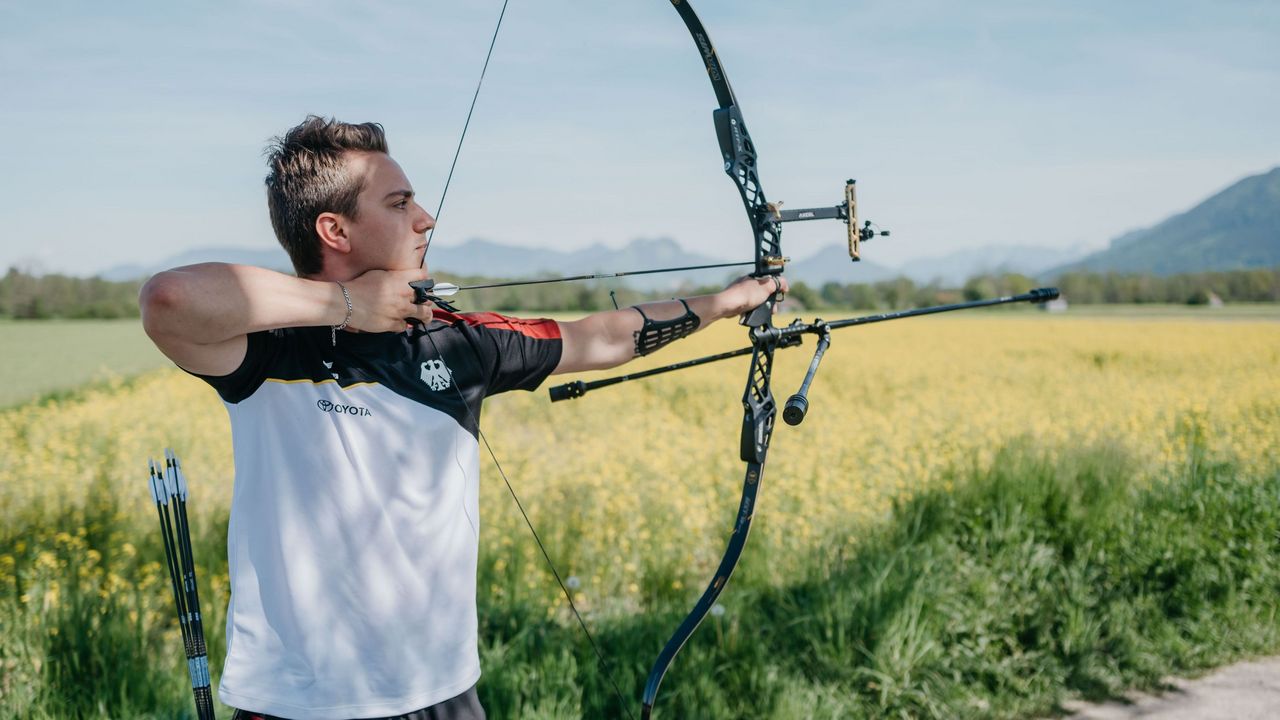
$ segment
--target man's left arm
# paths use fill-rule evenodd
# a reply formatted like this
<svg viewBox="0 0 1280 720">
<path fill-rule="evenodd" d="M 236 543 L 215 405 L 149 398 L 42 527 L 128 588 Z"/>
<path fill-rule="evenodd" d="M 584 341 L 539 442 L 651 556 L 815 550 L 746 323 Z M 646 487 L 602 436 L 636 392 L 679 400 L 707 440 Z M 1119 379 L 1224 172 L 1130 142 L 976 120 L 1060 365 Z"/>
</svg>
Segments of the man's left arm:
<svg viewBox="0 0 1280 720">
<path fill-rule="evenodd" d="M 778 275 L 761 278 L 743 277 L 718 293 L 677 300 L 653 302 L 616 310 L 595 313 L 579 320 L 560 323 L 562 346 L 561 360 L 552 374 L 560 374 L 616 367 L 720 320 L 741 315 L 764 303 L 769 296 L 780 290 L 785 293 L 788 288 L 787 281 Z"/>
</svg>

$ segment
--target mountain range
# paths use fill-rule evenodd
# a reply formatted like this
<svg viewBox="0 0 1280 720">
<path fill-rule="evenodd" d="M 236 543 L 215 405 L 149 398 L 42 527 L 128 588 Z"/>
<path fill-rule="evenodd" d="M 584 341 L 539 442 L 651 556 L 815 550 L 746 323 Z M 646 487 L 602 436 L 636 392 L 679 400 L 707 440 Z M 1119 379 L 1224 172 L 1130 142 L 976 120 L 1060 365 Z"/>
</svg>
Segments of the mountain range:
<svg viewBox="0 0 1280 720">
<path fill-rule="evenodd" d="M 727 262 L 722 258 L 687 251 L 670 238 L 641 238 L 617 249 L 598 244 L 572 251 L 530 248 L 474 238 L 456 246 L 438 246 L 429 251 L 430 268 L 457 275 L 497 278 L 527 278 L 636 270 L 658 267 L 699 265 Z M 817 287 L 827 282 L 850 283 L 870 283 L 904 276 L 920 283 L 938 281 L 945 285 L 961 285 L 969 276 L 988 271 L 1011 271 L 1033 275 L 1072 257 L 1058 250 L 1020 246 L 993 246 L 973 248 L 939 257 L 917 260 L 900 269 L 865 260 L 851 263 L 844 245 L 830 245 L 807 257 L 795 260 L 787 265 L 787 277 Z M 119 265 L 99 274 L 107 280 L 134 280 L 171 267 L 213 261 L 246 264 L 293 272 L 288 256 L 279 247 L 265 248 L 207 247 L 184 251 L 152 265 Z M 718 284 L 731 277 L 747 273 L 748 267 L 681 272 L 677 275 L 644 275 L 619 279 L 632 287 L 647 290 L 674 288 L 681 285 Z"/>
<path fill-rule="evenodd" d="M 1193 207 L 1149 227 L 1128 232 L 1112 240 L 1107 248 L 1091 254 L 1049 248 L 1006 245 L 973 247 L 939 256 L 915 259 L 901 267 L 892 267 L 865 260 L 852 264 L 843 245 L 832 245 L 787 264 L 787 277 L 816 287 L 826 283 L 874 282 L 905 276 L 921 284 L 935 281 L 953 287 L 975 275 L 987 272 L 1017 272 L 1049 281 L 1071 270 L 1142 272 L 1162 274 L 1280 266 L 1280 167 L 1263 174 L 1244 178 Z M 457 246 L 439 246 L 430 250 L 430 267 L 456 275 L 498 278 L 530 278 L 718 263 L 727 260 L 686 250 L 668 237 L 636 239 L 618 249 L 598 244 L 572 251 L 524 247 L 482 239 L 471 239 Z M 209 261 L 244 263 L 291 272 L 289 260 L 281 248 L 208 247 L 186 251 L 149 266 L 138 265 L 116 266 L 99 274 L 107 280 L 129 280 L 148 276 L 164 268 Z M 668 275 L 632 276 L 623 280 L 633 287 L 648 290 L 673 288 L 682 284 L 716 284 L 748 270 L 723 268 Z"/>
<path fill-rule="evenodd" d="M 1147 272 L 1158 275 L 1208 271 L 1220 271 L 1280 266 L 1280 166 L 1268 172 L 1242 179 L 1184 212 L 1172 216 L 1155 225 L 1126 233 L 1112 240 L 1108 248 L 1049 270 L 1045 276 L 1054 277 L 1071 270 L 1130 272 Z"/>
</svg>

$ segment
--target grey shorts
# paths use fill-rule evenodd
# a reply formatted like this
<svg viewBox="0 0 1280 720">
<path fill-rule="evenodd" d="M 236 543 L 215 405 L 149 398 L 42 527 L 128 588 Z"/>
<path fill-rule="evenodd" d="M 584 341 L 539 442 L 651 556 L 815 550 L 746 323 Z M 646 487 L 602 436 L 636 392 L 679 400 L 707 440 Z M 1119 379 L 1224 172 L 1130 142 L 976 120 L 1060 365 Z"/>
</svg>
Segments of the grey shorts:
<svg viewBox="0 0 1280 720">
<path fill-rule="evenodd" d="M 485 720 L 486 716 L 478 698 L 475 686 L 461 694 L 432 706 L 413 711 L 409 713 L 392 717 L 372 719 L 352 719 L 356 720 Z M 289 719 L 242 710 L 237 710 L 233 716 L 233 720 L 287 720 Z"/>
</svg>

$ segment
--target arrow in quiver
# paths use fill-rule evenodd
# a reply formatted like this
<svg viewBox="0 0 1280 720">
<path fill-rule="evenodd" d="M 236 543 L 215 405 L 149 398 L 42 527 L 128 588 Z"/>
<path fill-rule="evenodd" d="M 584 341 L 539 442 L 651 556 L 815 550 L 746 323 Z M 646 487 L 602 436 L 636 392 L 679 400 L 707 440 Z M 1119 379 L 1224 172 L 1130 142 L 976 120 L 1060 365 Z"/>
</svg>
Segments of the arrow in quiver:
<svg viewBox="0 0 1280 720">
<path fill-rule="evenodd" d="M 204 637 L 187 510 L 187 483 L 176 454 L 166 448 L 164 462 L 149 460 L 149 485 L 160 523 L 168 571 L 184 646 L 198 720 L 216 720 L 212 694 L 206 644 Z"/>
</svg>

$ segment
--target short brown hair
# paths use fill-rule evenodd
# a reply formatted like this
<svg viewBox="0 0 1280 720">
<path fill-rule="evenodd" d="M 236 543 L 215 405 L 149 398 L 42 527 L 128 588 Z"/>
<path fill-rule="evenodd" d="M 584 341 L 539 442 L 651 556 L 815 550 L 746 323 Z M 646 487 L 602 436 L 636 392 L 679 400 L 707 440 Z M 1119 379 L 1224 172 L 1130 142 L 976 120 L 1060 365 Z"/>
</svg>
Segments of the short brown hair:
<svg viewBox="0 0 1280 720">
<path fill-rule="evenodd" d="M 269 172 L 265 179 L 271 221 L 277 238 L 288 254 L 298 275 L 303 276 L 319 273 L 323 267 L 320 239 L 315 229 L 316 218 L 323 212 L 335 212 L 353 219 L 357 216 L 357 200 L 366 178 L 350 174 L 344 154 L 351 151 L 388 152 L 384 128 L 378 123 L 351 124 L 310 114 L 304 121 L 273 140 L 267 150 Z"/>
</svg>

